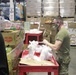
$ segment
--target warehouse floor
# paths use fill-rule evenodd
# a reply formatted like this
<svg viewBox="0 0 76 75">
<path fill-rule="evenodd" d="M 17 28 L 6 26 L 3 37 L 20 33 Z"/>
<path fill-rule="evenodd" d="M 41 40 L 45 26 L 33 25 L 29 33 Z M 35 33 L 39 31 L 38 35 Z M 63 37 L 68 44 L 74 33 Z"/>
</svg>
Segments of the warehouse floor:
<svg viewBox="0 0 76 75">
<path fill-rule="evenodd" d="M 69 67 L 69 75 L 76 75 L 76 47 L 75 46 L 71 46 L 70 55 L 71 57 L 71 61 Z"/>
<path fill-rule="evenodd" d="M 76 46 L 71 46 L 70 55 L 71 57 L 71 61 L 69 65 L 69 75 L 76 75 Z M 37 72 L 31 73 L 32 72 L 28 73 L 28 75 L 47 75 L 47 73 L 45 72 L 39 72 L 41 73 Z M 53 72 L 52 75 L 54 75 Z"/>
</svg>

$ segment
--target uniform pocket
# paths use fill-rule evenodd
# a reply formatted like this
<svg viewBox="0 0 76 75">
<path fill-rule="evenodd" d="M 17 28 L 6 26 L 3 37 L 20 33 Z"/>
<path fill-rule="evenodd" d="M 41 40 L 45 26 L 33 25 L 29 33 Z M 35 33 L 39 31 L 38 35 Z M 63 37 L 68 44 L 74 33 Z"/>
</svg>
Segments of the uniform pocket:
<svg viewBox="0 0 76 75">
<path fill-rule="evenodd" d="M 65 57 L 63 59 L 63 63 L 69 64 L 70 60 L 70 56 Z"/>
</svg>

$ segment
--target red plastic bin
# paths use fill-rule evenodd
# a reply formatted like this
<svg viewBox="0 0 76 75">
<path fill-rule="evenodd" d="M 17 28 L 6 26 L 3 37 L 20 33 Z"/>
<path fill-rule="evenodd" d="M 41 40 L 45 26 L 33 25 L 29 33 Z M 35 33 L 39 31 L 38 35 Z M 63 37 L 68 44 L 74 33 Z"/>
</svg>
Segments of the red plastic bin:
<svg viewBox="0 0 76 75">
<path fill-rule="evenodd" d="M 53 60 L 55 65 L 51 66 L 32 66 L 21 64 L 18 65 L 19 75 L 26 75 L 26 72 L 48 72 L 48 75 L 51 75 L 51 72 L 54 72 L 54 75 L 58 75 L 58 72 L 59 66 L 54 57 L 53 56 Z M 28 50 L 24 50 L 22 54 L 22 58 L 23 56 L 28 54 Z"/>
</svg>

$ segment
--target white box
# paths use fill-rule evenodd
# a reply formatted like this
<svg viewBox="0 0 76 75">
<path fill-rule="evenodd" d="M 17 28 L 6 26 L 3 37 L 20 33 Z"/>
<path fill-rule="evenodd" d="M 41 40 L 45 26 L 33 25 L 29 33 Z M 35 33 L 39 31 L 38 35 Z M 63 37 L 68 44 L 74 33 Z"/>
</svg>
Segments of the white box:
<svg viewBox="0 0 76 75">
<path fill-rule="evenodd" d="M 57 0 L 43 0 L 43 2 L 55 2 L 55 3 L 59 1 Z"/>
<path fill-rule="evenodd" d="M 75 8 L 75 3 L 60 3 L 60 8 Z"/>
<path fill-rule="evenodd" d="M 43 3 L 43 6 L 46 7 L 54 7 L 58 8 L 59 7 L 58 2 L 56 3 L 48 2 Z"/>
<path fill-rule="evenodd" d="M 74 17 L 75 15 L 75 9 L 73 8 L 60 8 L 60 15 L 63 17 Z"/>
<path fill-rule="evenodd" d="M 60 3 L 75 3 L 75 0 L 60 0 Z"/>
</svg>

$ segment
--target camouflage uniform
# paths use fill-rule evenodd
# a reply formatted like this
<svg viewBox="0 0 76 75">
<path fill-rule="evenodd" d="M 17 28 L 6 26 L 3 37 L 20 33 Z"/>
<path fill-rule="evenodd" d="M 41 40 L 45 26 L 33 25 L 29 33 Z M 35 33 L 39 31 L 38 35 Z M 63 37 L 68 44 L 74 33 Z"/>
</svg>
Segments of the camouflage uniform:
<svg viewBox="0 0 76 75">
<path fill-rule="evenodd" d="M 55 40 L 59 40 L 62 41 L 62 44 L 60 48 L 57 52 L 57 60 L 59 64 L 59 75 L 68 75 L 68 68 L 70 61 L 70 53 L 69 55 L 70 49 L 70 37 L 66 29 L 65 28 L 61 28 L 61 29 L 57 34 L 55 38 Z"/>
<path fill-rule="evenodd" d="M 68 75 L 68 68 L 70 61 L 70 57 L 68 53 L 64 54 L 64 56 L 61 52 L 62 55 L 56 54 L 58 55 L 58 59 L 57 59 L 59 66 L 59 75 Z"/>
</svg>

